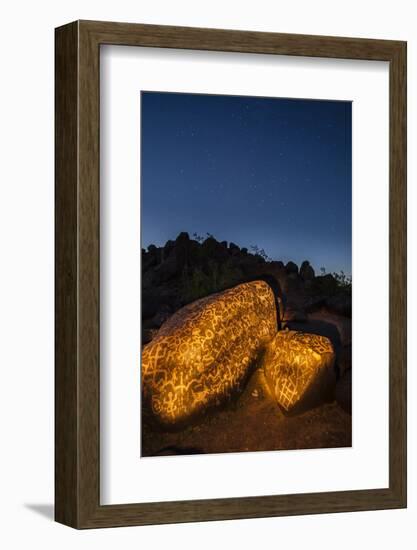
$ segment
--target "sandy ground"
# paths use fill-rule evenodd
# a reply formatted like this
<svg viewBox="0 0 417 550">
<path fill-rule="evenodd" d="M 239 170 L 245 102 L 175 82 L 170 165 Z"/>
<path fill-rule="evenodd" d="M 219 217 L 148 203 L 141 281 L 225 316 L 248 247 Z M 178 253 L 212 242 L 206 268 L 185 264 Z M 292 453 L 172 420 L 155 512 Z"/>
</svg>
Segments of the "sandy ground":
<svg viewBox="0 0 417 550">
<path fill-rule="evenodd" d="M 269 395 L 262 377 L 262 372 L 258 370 L 252 376 L 242 394 L 235 400 L 222 409 L 212 410 L 193 424 L 179 431 L 165 431 L 152 424 L 149 416 L 143 415 L 142 456 L 150 456 L 190 454 L 299 449 L 337 447 L 351 447 L 351 417 L 331 396 L 329 402 L 300 414 L 292 416 L 285 415 Z"/>
</svg>

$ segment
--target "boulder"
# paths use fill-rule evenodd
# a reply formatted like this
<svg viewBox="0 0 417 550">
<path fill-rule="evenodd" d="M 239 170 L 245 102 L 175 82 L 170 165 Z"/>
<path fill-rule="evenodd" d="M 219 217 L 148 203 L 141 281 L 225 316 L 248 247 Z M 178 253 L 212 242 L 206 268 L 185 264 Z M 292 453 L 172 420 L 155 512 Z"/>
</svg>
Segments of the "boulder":
<svg viewBox="0 0 417 550">
<path fill-rule="evenodd" d="M 300 275 L 302 280 L 305 281 L 310 281 L 314 279 L 315 278 L 315 274 L 314 270 L 308 261 L 303 261 L 300 268 Z"/>
<path fill-rule="evenodd" d="M 201 246 L 202 251 L 204 259 L 208 259 L 212 260 L 221 261 L 228 257 L 228 253 L 227 248 L 225 248 L 223 244 L 218 242 L 214 237 L 208 237 Z"/>
<path fill-rule="evenodd" d="M 319 330 L 324 329 L 323 331 L 318 333 L 328 337 L 331 339 L 333 344 L 337 346 L 346 346 L 350 345 L 352 338 L 352 322 L 351 318 L 334 313 L 325 306 L 323 308 L 314 311 L 308 314 L 308 319 L 307 326 L 316 326 Z M 317 333 L 317 330 L 310 330 L 303 327 L 302 330 Z"/>
<path fill-rule="evenodd" d="M 190 258 L 190 252 L 193 248 L 193 244 L 198 245 L 197 241 L 191 241 L 187 232 L 181 232 L 177 237 L 175 241 L 175 245 L 172 252 L 169 256 L 175 255 L 176 260 L 179 267 L 182 268 L 186 264 L 187 264 Z"/>
<path fill-rule="evenodd" d="M 265 281 L 252 281 L 198 300 L 180 309 L 164 323 L 153 340 L 144 347 L 142 355 L 142 386 L 144 401 L 151 409 L 155 417 L 163 424 L 173 426 L 182 424 L 194 415 L 205 411 L 208 407 L 221 404 L 232 394 L 241 390 L 253 364 L 257 361 L 266 344 L 274 337 L 277 329 L 277 321 L 274 292 Z"/>
<path fill-rule="evenodd" d="M 293 274 L 297 275 L 298 273 L 298 265 L 291 261 L 289 261 L 286 265 L 285 267 L 287 274 Z"/>
<path fill-rule="evenodd" d="M 190 240 L 189 234 L 186 232 L 180 232 L 177 237 L 176 240 L 177 245 L 179 243 L 189 242 Z"/>
<path fill-rule="evenodd" d="M 168 240 L 165 244 L 163 248 L 162 255 L 162 259 L 164 260 L 170 255 L 172 251 L 175 247 L 175 242 L 171 240 Z"/>
<path fill-rule="evenodd" d="M 298 411 L 305 407 L 314 406 L 325 396 L 334 385 L 336 380 L 335 369 L 335 353 L 330 340 L 325 337 L 301 332 L 285 330 L 277 333 L 275 337 L 268 345 L 263 359 L 263 366 L 267 383 L 273 397 L 284 411 Z"/>
<path fill-rule="evenodd" d="M 298 308 L 290 306 L 286 306 L 283 316 L 282 321 L 285 322 L 303 322 L 307 321 L 307 316 L 305 311 L 301 308 Z"/>
<path fill-rule="evenodd" d="M 329 309 L 330 310 L 336 313 L 347 317 L 351 317 L 352 313 L 352 300 L 351 293 L 346 292 L 344 293 L 340 293 L 330 297 L 326 298 L 326 304 Z"/>
<path fill-rule="evenodd" d="M 152 244 L 148 246 L 147 252 L 142 253 L 142 259 L 143 263 L 142 266 L 144 270 L 146 270 L 154 266 L 157 266 L 162 260 L 162 253 L 163 249 L 156 246 Z"/>
</svg>

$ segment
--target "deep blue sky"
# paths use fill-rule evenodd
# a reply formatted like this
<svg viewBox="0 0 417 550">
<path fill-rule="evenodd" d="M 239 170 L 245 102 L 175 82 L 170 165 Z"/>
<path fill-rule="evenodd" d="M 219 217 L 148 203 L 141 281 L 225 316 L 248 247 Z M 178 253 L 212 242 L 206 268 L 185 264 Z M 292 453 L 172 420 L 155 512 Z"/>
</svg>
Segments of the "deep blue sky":
<svg viewBox="0 0 417 550">
<path fill-rule="evenodd" d="M 351 274 L 351 102 L 284 99 L 212 95 L 141 92 L 142 133 L 141 138 L 142 246 L 146 248 L 150 244 L 162 245 L 169 239 L 175 239 L 181 230 L 205 236 L 207 232 L 222 240 L 232 241 L 242 247 L 259 246 L 273 259 L 300 263 L 307 258 L 318 272 L 323 265 L 327 272 L 340 271 Z"/>
</svg>

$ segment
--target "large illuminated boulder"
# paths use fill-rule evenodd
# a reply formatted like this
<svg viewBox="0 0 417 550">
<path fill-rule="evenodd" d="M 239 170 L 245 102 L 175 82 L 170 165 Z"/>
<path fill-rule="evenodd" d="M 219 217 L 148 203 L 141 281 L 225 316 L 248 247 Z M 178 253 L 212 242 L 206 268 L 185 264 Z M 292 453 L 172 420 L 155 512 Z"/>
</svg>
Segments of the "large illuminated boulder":
<svg viewBox="0 0 417 550">
<path fill-rule="evenodd" d="M 272 396 L 285 411 L 295 410 L 307 404 L 311 406 L 317 400 L 322 398 L 335 382 L 335 352 L 329 339 L 323 336 L 288 330 L 277 332 L 275 337 L 268 345 L 263 361 L 263 366 L 267 383 Z"/>
<path fill-rule="evenodd" d="M 150 405 L 155 416 L 163 423 L 173 425 L 181 423 L 210 406 L 222 403 L 233 393 L 240 390 L 250 371 L 268 342 L 275 336 L 277 329 L 277 319 L 275 297 L 269 285 L 264 280 L 246 283 L 196 301 L 182 308 L 164 323 L 153 340 L 144 347 L 142 355 L 142 384 L 144 400 Z"/>
</svg>

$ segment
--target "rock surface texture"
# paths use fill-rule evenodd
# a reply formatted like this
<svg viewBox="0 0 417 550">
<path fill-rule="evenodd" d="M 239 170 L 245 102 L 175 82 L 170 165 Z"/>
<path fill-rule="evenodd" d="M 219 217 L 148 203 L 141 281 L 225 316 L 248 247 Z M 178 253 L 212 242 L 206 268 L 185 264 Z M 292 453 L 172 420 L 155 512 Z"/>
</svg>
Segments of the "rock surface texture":
<svg viewBox="0 0 417 550">
<path fill-rule="evenodd" d="M 322 397 L 330 386 L 335 384 L 335 353 L 329 339 L 323 336 L 287 330 L 277 332 L 275 337 L 268 346 L 263 361 L 263 366 L 267 383 L 272 395 L 280 406 L 286 411 L 290 411 L 306 402 L 311 403 L 317 398 Z"/>
<path fill-rule="evenodd" d="M 233 393 L 241 389 L 260 354 L 275 335 L 277 330 L 277 318 L 274 294 L 268 284 L 262 281 L 253 281 L 198 300 L 180 309 L 164 323 L 153 340 L 142 349 L 142 385 L 145 402 L 149 404 L 154 415 L 164 424 L 173 425 L 181 423 L 198 413 L 206 410 L 209 406 L 221 404 Z"/>
</svg>

